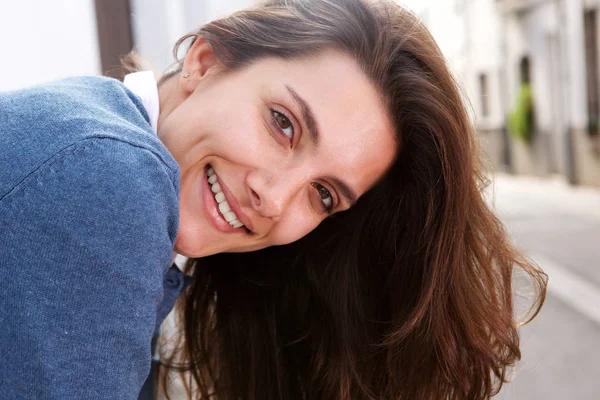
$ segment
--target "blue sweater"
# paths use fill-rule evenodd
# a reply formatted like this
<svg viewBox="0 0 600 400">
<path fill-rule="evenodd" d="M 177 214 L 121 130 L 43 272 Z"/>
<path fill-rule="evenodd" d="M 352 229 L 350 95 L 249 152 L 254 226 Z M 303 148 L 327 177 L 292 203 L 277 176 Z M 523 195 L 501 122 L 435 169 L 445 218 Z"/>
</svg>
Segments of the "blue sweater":
<svg viewBox="0 0 600 400">
<path fill-rule="evenodd" d="M 0 372 L 0 398 L 12 399 L 136 399 L 150 368 L 152 334 L 166 313 L 163 303 L 163 282 L 170 265 L 178 224 L 179 171 L 176 162 L 150 128 L 147 114 L 139 99 L 116 80 L 92 77 L 70 79 L 29 89 L 0 94 L 0 352 L 3 362 Z"/>
</svg>

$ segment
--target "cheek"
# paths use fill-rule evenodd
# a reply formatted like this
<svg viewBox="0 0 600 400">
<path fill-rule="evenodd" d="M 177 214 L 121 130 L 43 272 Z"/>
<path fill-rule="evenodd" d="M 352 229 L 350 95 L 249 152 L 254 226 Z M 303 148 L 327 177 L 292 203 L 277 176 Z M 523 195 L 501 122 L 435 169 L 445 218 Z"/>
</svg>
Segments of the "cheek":
<svg viewBox="0 0 600 400">
<path fill-rule="evenodd" d="M 290 213 L 280 220 L 272 232 L 272 237 L 274 240 L 274 245 L 287 244 L 298 240 L 305 236 L 317 227 L 322 220 L 322 218 L 317 217 L 314 213 L 305 211 L 304 213 L 300 212 Z"/>
<path fill-rule="evenodd" d="M 176 248 L 180 254 L 188 256 L 194 256 L 201 253 L 210 242 L 208 235 L 212 230 L 202 211 L 202 206 L 200 198 L 198 186 L 194 180 L 192 174 L 188 173 L 187 175 L 182 176 L 180 196 L 180 213 L 179 228 L 176 243 Z"/>
<path fill-rule="evenodd" d="M 270 135 L 265 126 L 263 119 L 258 116 L 251 113 L 228 115 L 227 113 L 220 116 L 220 121 L 213 120 L 206 132 L 207 142 L 206 140 L 207 147 L 216 155 L 232 160 L 261 160 L 268 161 L 272 153 L 274 143 Z"/>
</svg>

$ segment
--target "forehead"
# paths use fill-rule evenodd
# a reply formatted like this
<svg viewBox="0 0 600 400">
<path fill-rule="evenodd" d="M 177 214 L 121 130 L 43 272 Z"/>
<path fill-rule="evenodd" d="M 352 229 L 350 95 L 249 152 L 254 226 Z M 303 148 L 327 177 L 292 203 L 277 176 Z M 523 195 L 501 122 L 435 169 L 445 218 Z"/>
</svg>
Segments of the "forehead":
<svg viewBox="0 0 600 400">
<path fill-rule="evenodd" d="M 358 65 L 351 57 L 340 52 L 329 50 L 314 56 L 291 60 L 269 58 L 255 64 L 256 72 L 267 78 L 262 89 L 273 96 L 290 98 L 287 87 L 291 88 L 308 103 L 313 112 L 321 134 L 316 158 L 322 168 L 333 170 L 337 175 L 346 179 L 361 193 L 366 190 L 382 175 L 392 162 L 396 152 L 396 142 L 395 133 L 382 97 Z"/>
</svg>

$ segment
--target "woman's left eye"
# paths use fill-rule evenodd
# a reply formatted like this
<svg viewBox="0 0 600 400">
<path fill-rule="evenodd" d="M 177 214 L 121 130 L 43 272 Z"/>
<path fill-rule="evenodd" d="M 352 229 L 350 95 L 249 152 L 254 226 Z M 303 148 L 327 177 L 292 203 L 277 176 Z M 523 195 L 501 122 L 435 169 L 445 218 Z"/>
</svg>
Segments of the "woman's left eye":
<svg viewBox="0 0 600 400">
<path fill-rule="evenodd" d="M 291 142 L 294 137 L 294 128 L 293 124 L 289 118 L 284 114 L 275 110 L 271 110 L 273 120 L 276 125 L 283 135 L 285 135 Z"/>
<path fill-rule="evenodd" d="M 318 183 L 313 182 L 311 185 L 316 189 L 323 207 L 324 211 L 330 214 L 334 208 L 334 201 L 333 197 L 331 193 L 327 188 L 322 185 Z"/>
</svg>

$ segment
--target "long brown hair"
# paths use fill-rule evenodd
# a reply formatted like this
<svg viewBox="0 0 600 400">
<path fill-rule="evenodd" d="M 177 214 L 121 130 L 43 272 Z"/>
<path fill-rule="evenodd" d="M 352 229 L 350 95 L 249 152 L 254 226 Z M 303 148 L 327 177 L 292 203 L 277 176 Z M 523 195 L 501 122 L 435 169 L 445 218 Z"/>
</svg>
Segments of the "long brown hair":
<svg viewBox="0 0 600 400">
<path fill-rule="evenodd" d="M 513 313 L 512 274 L 519 269 L 529 275 L 536 290 L 529 320 L 537 315 L 545 297 L 546 275 L 512 246 L 501 223 L 485 202 L 483 192 L 488 183 L 481 166 L 478 146 L 461 95 L 440 51 L 427 29 L 410 12 L 387 0 L 273 0 L 207 24 L 191 36 L 207 39 L 226 69 L 242 68 L 262 56 L 298 58 L 333 47 L 354 57 L 385 100 L 398 135 L 399 155 L 388 173 L 349 210 L 324 220 L 314 231 L 295 243 L 248 253 L 226 253 L 188 261 L 186 268 L 196 279 L 180 300 L 184 339 L 178 355 L 163 361 L 164 367 L 192 374 L 195 397 L 225 399 L 485 399 L 497 393 L 508 378 L 507 371 L 520 357 L 518 324 Z"/>
</svg>

